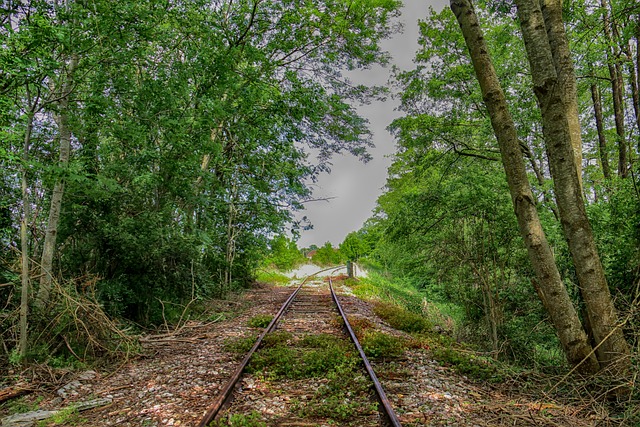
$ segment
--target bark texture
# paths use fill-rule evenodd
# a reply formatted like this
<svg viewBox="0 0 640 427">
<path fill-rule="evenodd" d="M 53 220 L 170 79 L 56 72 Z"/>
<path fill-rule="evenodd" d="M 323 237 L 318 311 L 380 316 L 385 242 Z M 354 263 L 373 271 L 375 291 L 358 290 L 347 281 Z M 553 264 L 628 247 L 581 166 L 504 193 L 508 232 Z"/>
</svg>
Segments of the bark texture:
<svg viewBox="0 0 640 427">
<path fill-rule="evenodd" d="M 535 0 L 531 3 L 543 2 L 544 24 L 551 49 L 552 59 L 556 69 L 558 78 L 557 90 L 563 92 L 569 129 L 569 135 L 579 184 L 582 192 L 582 142 L 577 97 L 570 95 L 576 93 L 577 89 L 576 77 L 564 26 L 562 19 L 562 0 Z M 556 13 L 559 9 L 560 13 Z"/>
<path fill-rule="evenodd" d="M 568 362 L 583 372 L 594 372 L 599 368 L 598 363 L 592 352 L 585 333 L 559 274 L 554 257 L 539 219 L 526 171 L 522 152 L 518 140 L 514 122 L 507 107 L 506 99 L 497 77 L 476 15 L 470 0 L 450 0 L 450 6 L 458 21 L 471 56 L 475 72 L 481 87 L 484 101 L 499 145 L 520 232 L 525 242 L 532 265 L 535 272 L 540 295 L 556 329 Z"/>
<path fill-rule="evenodd" d="M 571 102 L 567 97 L 575 98 L 577 94 L 557 89 L 563 81 L 551 58 L 554 47 L 547 38 L 547 33 L 540 28 L 541 12 L 545 20 L 550 19 L 554 21 L 561 18 L 562 8 L 557 0 L 548 0 L 542 12 L 535 3 L 527 0 L 516 0 L 519 18 L 532 72 L 534 89 L 541 111 L 544 137 L 562 226 L 573 261 L 595 340 L 598 346 L 596 353 L 601 366 L 615 365 L 624 371 L 630 361 L 629 348 L 618 325 L 618 317 L 614 306 L 586 212 L 584 201 L 576 170 L 571 142 L 571 125 L 567 107 Z"/>
</svg>

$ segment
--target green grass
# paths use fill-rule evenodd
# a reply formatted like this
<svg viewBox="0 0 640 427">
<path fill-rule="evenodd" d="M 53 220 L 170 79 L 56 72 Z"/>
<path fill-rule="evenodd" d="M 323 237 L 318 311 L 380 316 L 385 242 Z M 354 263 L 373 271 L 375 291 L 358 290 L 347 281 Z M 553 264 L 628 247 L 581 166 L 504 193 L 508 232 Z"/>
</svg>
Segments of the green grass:
<svg viewBox="0 0 640 427">
<path fill-rule="evenodd" d="M 301 417 L 326 418 L 342 425 L 351 425 L 349 421 L 362 414 L 372 414 L 376 412 L 376 407 L 370 395 L 370 381 L 363 371 L 356 351 L 351 342 L 343 338 L 328 334 L 311 334 L 296 340 L 287 332 L 277 332 L 266 335 L 263 346 L 253 357 L 246 371 L 255 374 L 269 381 L 288 379 L 299 380 L 307 378 L 322 378 L 326 379 L 310 399 L 303 402 L 297 401 L 294 405 L 294 411 Z M 229 423 L 225 425 L 246 425 Z"/>
<path fill-rule="evenodd" d="M 361 345 L 367 357 L 377 359 L 383 359 L 396 358 L 402 356 L 406 347 L 405 340 L 385 333 L 380 331 L 370 330 L 364 333 L 362 339 L 359 339 Z"/>
<path fill-rule="evenodd" d="M 311 399 L 303 404 L 299 404 L 298 413 L 305 417 L 321 417 L 331 419 L 345 425 L 358 416 L 376 414 L 377 406 L 370 391 L 371 387 L 370 380 L 362 374 L 356 359 L 351 359 L 348 363 L 340 365 L 331 371 L 327 373 L 328 382 L 320 386 Z"/>
<path fill-rule="evenodd" d="M 406 348 L 422 349 L 428 350 L 441 365 L 449 367 L 461 374 L 480 381 L 497 382 L 502 381 L 505 375 L 504 371 L 496 361 L 473 352 L 467 347 L 458 343 L 448 335 L 434 332 L 434 325 L 451 335 L 463 321 L 464 313 L 462 308 L 454 304 L 440 304 L 427 301 L 426 296 L 410 284 L 402 281 L 392 281 L 377 273 L 370 272 L 369 277 L 358 280 L 349 279 L 345 282 L 359 298 L 373 300 L 375 313 L 392 327 L 410 334 L 414 337 L 409 340 L 402 340 L 374 330 L 371 320 L 360 318 L 349 319 L 351 324 L 368 356 L 374 358 L 386 357 L 391 358 L 400 356 Z"/>
<path fill-rule="evenodd" d="M 257 340 L 257 336 L 251 335 L 251 336 L 232 338 L 225 340 L 223 347 L 225 351 L 237 353 L 247 353 L 253 346 Z"/>
<path fill-rule="evenodd" d="M 492 382 L 500 382 L 504 380 L 502 373 L 494 360 L 486 357 L 482 357 L 470 352 L 465 352 L 460 349 L 453 347 L 441 347 L 433 349 L 432 353 L 435 359 L 442 365 L 450 367 L 461 374 L 477 380 Z"/>
<path fill-rule="evenodd" d="M 290 283 L 291 279 L 284 274 L 278 271 L 274 270 L 267 270 L 261 269 L 256 271 L 255 275 L 256 275 L 255 279 L 257 282 L 266 283 L 278 286 L 284 286 Z"/>
<path fill-rule="evenodd" d="M 64 425 L 73 426 L 87 421 L 86 419 L 81 417 L 76 407 L 71 406 L 64 409 L 60 411 L 54 415 L 50 418 L 45 420 L 38 421 L 37 427 L 50 427 L 60 425 Z"/>
<path fill-rule="evenodd" d="M 6 410 L 7 414 L 10 415 L 20 414 L 37 410 L 39 409 L 39 405 L 44 398 L 42 397 L 37 398 L 34 402 L 24 397 L 20 397 L 16 399 L 9 400 L 0 404 L 0 410 Z"/>
</svg>

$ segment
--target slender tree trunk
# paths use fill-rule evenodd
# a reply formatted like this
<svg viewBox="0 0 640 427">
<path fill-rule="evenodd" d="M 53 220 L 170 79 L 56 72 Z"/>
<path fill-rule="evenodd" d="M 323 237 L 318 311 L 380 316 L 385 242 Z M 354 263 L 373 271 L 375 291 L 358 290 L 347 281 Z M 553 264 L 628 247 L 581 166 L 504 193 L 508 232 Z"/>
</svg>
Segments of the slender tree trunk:
<svg viewBox="0 0 640 427">
<path fill-rule="evenodd" d="M 627 62 L 629 71 L 629 84 L 631 88 L 633 109 L 637 128 L 640 133 L 640 96 L 638 84 L 636 68 L 633 60 L 633 56 L 630 48 L 628 44 L 623 43 L 621 47 L 623 50 L 627 58 Z"/>
<path fill-rule="evenodd" d="M 545 189 L 545 185 L 546 179 L 543 174 L 541 166 L 537 163 L 534 155 L 529 146 L 525 142 L 521 141 L 520 146 L 522 150 L 524 155 L 529 161 L 530 166 L 533 170 L 542 193 L 544 202 L 546 203 L 546 207 L 551 211 L 554 216 L 556 220 L 559 220 L 559 215 L 555 206 L 555 204 L 550 195 L 548 190 Z"/>
<path fill-rule="evenodd" d="M 224 284 L 227 289 L 230 288 L 232 281 L 232 268 L 235 257 L 236 237 L 235 218 L 236 220 L 237 209 L 234 203 L 235 197 L 235 185 L 232 191 L 233 192 L 229 204 L 229 209 L 227 225 L 225 260 L 225 277 Z"/>
<path fill-rule="evenodd" d="M 636 87 L 640 89 L 640 13 L 637 14 L 636 21 L 636 29 L 635 33 L 636 41 L 636 50 L 635 48 L 636 60 L 635 66 L 636 72 Z M 637 149 L 640 154 L 640 136 L 638 139 L 638 144 Z M 637 102 L 638 104 L 638 108 L 640 111 L 640 98 Z"/>
<path fill-rule="evenodd" d="M 30 278 L 29 246 L 28 229 L 28 224 L 30 220 L 30 203 L 28 195 L 28 187 L 27 164 L 29 157 L 29 151 L 32 131 L 33 129 L 33 110 L 28 113 L 22 156 L 23 164 L 21 168 L 21 193 L 23 209 L 20 225 L 21 251 L 21 298 L 20 311 L 19 334 L 19 353 L 22 358 L 25 358 L 28 348 L 28 322 L 29 300 Z M 30 96 L 27 88 L 27 97 L 30 102 Z"/>
<path fill-rule="evenodd" d="M 566 36 L 562 15 L 552 14 L 545 16 L 544 23 L 549 43 L 552 50 L 552 57 L 558 76 L 558 84 L 555 89 L 566 94 L 575 94 L 577 91 L 577 86 L 573 63 L 571 58 L 568 40 Z M 568 126 L 570 141 L 573 152 L 575 166 L 579 185 L 582 193 L 582 142 L 577 97 L 575 96 L 564 96 L 566 116 L 568 121 Z M 554 5 L 559 5 L 560 9 L 562 0 L 537 0 L 540 4 L 547 3 Z"/>
<path fill-rule="evenodd" d="M 592 353 L 578 316 L 559 274 L 554 257 L 539 219 L 524 163 L 523 155 L 519 145 L 515 125 L 508 109 L 506 99 L 497 77 L 476 15 L 470 0 L 450 0 L 450 6 L 458 21 L 470 53 L 474 68 L 500 149 L 503 163 L 521 235 L 526 245 L 531 263 L 536 275 L 541 296 L 557 332 L 568 362 L 583 372 L 594 372 L 598 370 L 598 362 Z"/>
<path fill-rule="evenodd" d="M 57 234 L 65 182 L 64 177 L 58 177 L 53 190 L 41 260 L 41 271 L 40 284 L 36 300 L 36 307 L 42 309 L 49 301 L 53 273 L 52 268 L 57 238 Z M 68 166 L 71 148 L 71 133 L 68 122 L 69 116 L 69 97 L 73 87 L 73 76 L 79 61 L 77 56 L 73 56 L 70 60 L 66 72 L 65 81 L 60 91 L 60 99 L 58 103 L 59 111 L 55 119 L 57 123 L 60 143 L 59 156 L 59 165 L 64 170 Z"/>
<path fill-rule="evenodd" d="M 556 68 L 560 62 L 553 62 L 554 52 L 558 47 L 547 38 L 548 28 L 546 33 L 540 23 L 561 19 L 562 8 L 560 0 L 546 0 L 541 11 L 533 2 L 526 0 L 516 0 L 524 40 L 531 67 L 534 89 L 542 115 L 543 131 L 562 226 L 573 260 L 595 341 L 599 346 L 597 350 L 598 359 L 602 367 L 616 364 L 620 373 L 624 372 L 630 361 L 630 350 L 618 325 L 618 318 L 610 293 L 602 265 L 596 247 L 577 176 L 571 144 L 571 126 L 566 107 L 570 102 L 566 97 L 576 97 L 575 93 L 557 90 L 564 80 L 561 75 L 574 70 Z"/>
<path fill-rule="evenodd" d="M 611 174 L 609 165 L 608 154 L 606 139 L 604 132 L 603 117 L 601 99 L 598 87 L 594 82 L 591 86 L 592 99 L 594 107 L 596 126 L 598 135 L 599 149 L 599 155 L 604 178 L 608 181 L 611 179 Z"/>
<path fill-rule="evenodd" d="M 601 5 L 603 12 L 603 27 L 607 44 L 607 49 L 606 53 L 607 59 L 607 64 L 611 81 L 614 111 L 614 115 L 617 138 L 618 156 L 618 175 L 623 178 L 626 178 L 628 174 L 628 165 L 624 118 L 623 82 L 617 54 L 614 49 L 615 44 L 613 39 L 608 8 L 605 0 L 601 0 Z"/>
</svg>

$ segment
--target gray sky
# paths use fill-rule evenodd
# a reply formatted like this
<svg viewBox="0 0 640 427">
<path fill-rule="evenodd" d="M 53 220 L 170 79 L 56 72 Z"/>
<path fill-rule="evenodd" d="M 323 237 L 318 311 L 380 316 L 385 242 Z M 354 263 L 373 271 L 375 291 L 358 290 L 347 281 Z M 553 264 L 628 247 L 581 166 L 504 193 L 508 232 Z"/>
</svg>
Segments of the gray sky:
<svg viewBox="0 0 640 427">
<path fill-rule="evenodd" d="M 358 230 L 371 215 L 377 198 L 381 193 L 387 177 L 387 169 L 391 162 L 390 156 L 395 150 L 395 141 L 385 128 L 400 114 L 394 110 L 397 105 L 396 100 L 390 99 L 385 102 L 374 102 L 369 105 L 358 106 L 358 112 L 369 120 L 375 146 L 370 152 L 374 159 L 364 164 L 351 155 L 335 156 L 332 161 L 333 165 L 331 174 L 322 175 L 314 187 L 314 198 L 334 198 L 328 201 L 308 202 L 305 210 L 297 213 L 297 219 L 306 215 L 313 225 L 312 230 L 302 232 L 298 246 L 307 247 L 313 244 L 320 246 L 328 241 L 337 246 L 349 232 Z M 442 0 L 404 0 L 404 8 L 400 19 L 404 26 L 403 32 L 384 42 L 382 47 L 392 54 L 392 63 L 403 69 L 413 68 L 413 58 L 417 49 L 418 27 L 417 21 L 425 17 L 430 5 L 439 12 L 448 2 Z M 348 75 L 356 83 L 383 85 L 387 83 L 391 69 L 378 67 L 370 70 L 359 71 Z"/>
</svg>

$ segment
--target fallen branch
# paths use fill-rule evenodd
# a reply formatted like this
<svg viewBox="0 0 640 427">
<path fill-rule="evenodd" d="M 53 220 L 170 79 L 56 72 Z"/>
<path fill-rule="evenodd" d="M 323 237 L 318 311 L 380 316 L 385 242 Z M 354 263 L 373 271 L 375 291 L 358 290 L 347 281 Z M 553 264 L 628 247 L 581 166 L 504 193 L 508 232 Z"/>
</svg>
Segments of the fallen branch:
<svg viewBox="0 0 640 427">
<path fill-rule="evenodd" d="M 34 389 L 28 386 L 15 385 L 16 386 L 0 389 L 0 403 L 7 401 L 25 394 L 31 393 Z"/>
</svg>

